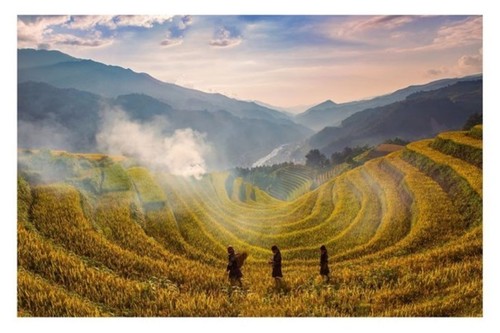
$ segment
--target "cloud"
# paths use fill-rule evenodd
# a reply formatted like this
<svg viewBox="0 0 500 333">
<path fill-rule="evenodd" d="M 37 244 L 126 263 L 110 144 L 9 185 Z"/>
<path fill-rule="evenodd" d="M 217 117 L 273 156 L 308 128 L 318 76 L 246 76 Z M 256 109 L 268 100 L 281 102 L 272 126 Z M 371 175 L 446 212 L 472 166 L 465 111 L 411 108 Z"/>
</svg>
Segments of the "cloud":
<svg viewBox="0 0 500 333">
<path fill-rule="evenodd" d="M 174 46 L 182 44 L 184 39 L 184 35 L 189 27 L 193 22 L 192 16 L 177 16 L 172 19 L 172 23 L 167 31 L 164 39 L 160 43 L 161 46 L 168 47 Z"/>
<path fill-rule="evenodd" d="M 428 69 L 426 73 L 427 75 L 428 76 L 433 77 L 437 77 L 445 75 L 449 73 L 449 69 L 447 67 L 443 66 L 442 66 L 439 68 Z"/>
<path fill-rule="evenodd" d="M 372 17 L 366 20 L 362 20 L 354 24 L 353 29 L 355 31 L 360 31 L 377 29 L 392 30 L 400 27 L 414 21 L 419 16 L 410 16 L 394 15 L 392 16 L 378 16 Z"/>
<path fill-rule="evenodd" d="M 114 21 L 114 17 L 112 16 L 80 15 L 72 16 L 70 21 L 63 26 L 73 29 L 83 30 L 94 29 L 98 26 L 107 27 L 111 29 L 116 29 L 117 25 Z"/>
<path fill-rule="evenodd" d="M 448 67 L 442 65 L 440 68 L 430 69 L 426 71 L 427 76 L 434 77 L 457 76 L 461 76 L 482 73 L 483 68 L 482 67 L 483 62 L 482 59 L 482 48 L 475 54 L 471 54 L 463 55 L 459 58 L 457 62 Z"/>
<path fill-rule="evenodd" d="M 351 37 L 355 35 L 374 31 L 379 30 L 394 30 L 412 22 L 418 19 L 420 17 L 418 16 L 391 15 L 393 16 L 380 16 L 364 17 L 348 21 L 339 27 L 334 29 L 337 36 L 347 37 Z"/>
<path fill-rule="evenodd" d="M 408 41 L 418 41 L 409 45 L 395 45 L 388 48 L 383 52 L 394 53 L 431 52 L 475 46 L 482 47 L 482 16 L 472 16 L 461 20 L 441 25 L 434 30 L 423 30 L 419 33 L 415 32 L 408 34 L 404 39 Z"/>
<path fill-rule="evenodd" d="M 164 22 L 171 21 L 173 17 L 172 15 L 147 15 L 149 16 L 141 15 L 125 15 L 123 16 L 118 16 L 115 18 L 117 27 L 129 26 L 151 28 L 156 24 L 163 24 Z"/>
<path fill-rule="evenodd" d="M 472 55 L 474 56 L 469 55 L 465 55 L 461 57 L 458 62 L 460 67 L 471 67 L 469 66 L 476 67 L 481 67 L 482 65 L 482 56 L 478 55 Z"/>
<path fill-rule="evenodd" d="M 161 24 L 172 19 L 173 16 L 169 15 L 157 15 L 153 16 L 135 15 L 120 15 L 116 16 L 102 15 L 79 15 L 71 17 L 71 21 L 64 25 L 69 28 L 83 30 L 94 29 L 99 26 L 108 28 L 112 30 L 122 27 L 138 27 L 151 28 L 156 24 Z"/>
<path fill-rule="evenodd" d="M 479 49 L 477 54 L 471 55 L 464 55 L 458 59 L 458 68 L 463 72 L 471 72 L 473 73 L 482 72 L 483 58 L 482 52 L 482 48 L 480 49 Z"/>
<path fill-rule="evenodd" d="M 169 15 L 144 16 L 134 15 L 116 16 L 102 15 L 77 15 L 75 16 L 19 16 L 17 24 L 18 26 L 18 47 L 33 47 L 36 45 L 41 45 L 45 48 L 50 48 L 56 45 L 83 46 L 84 47 L 100 47 L 108 45 L 112 43 L 115 37 L 108 32 L 125 27 L 140 27 L 148 29 L 153 27 L 156 24 L 161 24 L 172 20 L 173 16 Z M 191 23 L 191 19 L 183 17 L 181 21 L 186 28 Z M 103 31 L 107 31 L 107 36 L 103 38 Z"/>
<path fill-rule="evenodd" d="M 454 24 L 443 26 L 437 31 L 437 35 L 434 39 L 432 43 L 435 47 L 442 48 L 448 48 L 478 43 L 482 43 L 482 28 L 483 24 L 481 16 L 474 16 Z"/>
<path fill-rule="evenodd" d="M 159 44 L 165 47 L 169 47 L 178 45 L 182 44 L 183 40 L 183 37 L 181 36 L 177 37 L 173 37 L 171 31 L 167 31 L 165 39 L 163 39 Z"/>
<path fill-rule="evenodd" d="M 44 38 L 44 34 L 50 33 L 51 27 L 61 25 L 66 23 L 70 18 L 69 16 L 18 16 L 17 25 L 18 42 L 21 44 L 34 42 L 40 44 Z"/>
<path fill-rule="evenodd" d="M 205 135 L 188 128 L 176 130 L 170 137 L 163 134 L 164 121 L 156 120 L 149 123 L 142 123 L 131 121 L 125 113 L 118 109 L 108 109 L 103 111 L 102 118 L 102 127 L 96 138 L 99 149 L 107 154 L 118 154 L 132 157 L 151 168 L 187 177 L 192 176 L 198 179 L 206 172 L 206 159 L 212 148 L 205 140 Z"/>
<path fill-rule="evenodd" d="M 177 25 L 177 28 L 180 30 L 184 30 L 191 25 L 192 25 L 193 21 L 192 17 L 189 15 L 187 15 L 182 17 Z"/>
<path fill-rule="evenodd" d="M 242 40 L 241 36 L 237 35 L 238 36 L 234 36 L 234 31 L 233 33 L 225 27 L 220 27 L 216 32 L 213 39 L 209 42 L 209 45 L 217 47 L 228 47 L 235 46 L 240 44 Z"/>
<path fill-rule="evenodd" d="M 109 45 L 113 41 L 111 37 L 103 38 L 101 32 L 97 30 L 90 30 L 83 34 L 82 33 L 76 34 L 69 31 L 61 32 L 57 29 L 66 28 L 75 25 L 80 29 L 98 24 L 105 24 L 109 17 L 95 16 L 79 16 L 75 17 L 65 16 L 18 16 L 18 47 L 36 47 L 40 49 L 49 49 L 57 45 L 81 46 L 88 47 L 99 47 Z"/>
<path fill-rule="evenodd" d="M 99 32 L 97 32 L 83 37 L 81 37 L 69 34 L 57 34 L 48 39 L 46 45 L 68 45 L 73 46 L 96 47 L 100 47 L 108 45 L 113 42 L 113 38 L 102 38 Z"/>
</svg>

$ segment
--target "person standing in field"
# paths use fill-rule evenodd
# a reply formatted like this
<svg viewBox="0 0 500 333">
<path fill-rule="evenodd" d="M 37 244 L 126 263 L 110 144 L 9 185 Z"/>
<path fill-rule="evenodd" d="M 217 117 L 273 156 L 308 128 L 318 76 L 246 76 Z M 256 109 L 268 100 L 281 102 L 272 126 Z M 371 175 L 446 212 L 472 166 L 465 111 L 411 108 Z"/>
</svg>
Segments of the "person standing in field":
<svg viewBox="0 0 500 333">
<path fill-rule="evenodd" d="M 323 278 L 325 283 L 328 283 L 330 279 L 329 275 L 330 271 L 328 265 L 328 254 L 325 245 L 322 245 L 320 248 L 321 255 L 320 258 L 320 274 Z"/>
<path fill-rule="evenodd" d="M 229 246 L 227 249 L 228 253 L 228 263 L 227 267 L 228 277 L 230 281 L 231 286 L 233 286 L 237 285 L 242 288 L 242 283 L 241 279 L 243 275 L 240 269 L 236 255 L 233 247 Z"/>
<path fill-rule="evenodd" d="M 279 249 L 276 245 L 272 245 L 271 249 L 273 253 L 273 258 L 269 262 L 272 266 L 272 276 L 275 280 L 276 289 L 281 287 L 282 277 L 283 277 L 282 272 L 281 265 L 282 267 L 282 259 L 281 254 Z"/>
</svg>

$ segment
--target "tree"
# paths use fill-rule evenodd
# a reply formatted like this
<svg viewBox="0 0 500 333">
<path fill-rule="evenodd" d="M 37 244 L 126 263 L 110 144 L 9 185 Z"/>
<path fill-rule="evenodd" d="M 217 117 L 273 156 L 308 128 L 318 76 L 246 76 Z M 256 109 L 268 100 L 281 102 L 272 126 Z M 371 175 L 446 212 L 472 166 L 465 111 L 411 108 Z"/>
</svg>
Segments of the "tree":
<svg viewBox="0 0 500 333">
<path fill-rule="evenodd" d="M 398 145 L 405 146 L 411 142 L 405 140 L 398 137 L 395 138 L 386 140 L 386 141 L 383 142 L 386 144 L 393 144 Z"/>
<path fill-rule="evenodd" d="M 330 165 L 329 161 L 324 154 L 323 154 L 317 149 L 312 149 L 314 150 L 310 150 L 306 156 L 306 166 L 308 166 L 316 169 L 320 169 L 328 167 Z"/>
<path fill-rule="evenodd" d="M 463 130 L 469 130 L 476 125 L 483 124 L 482 113 L 475 113 L 471 115 L 466 122 L 463 128 Z"/>
<path fill-rule="evenodd" d="M 353 164 L 354 164 L 358 163 L 354 161 L 354 158 L 364 152 L 370 149 L 371 148 L 367 145 L 361 147 L 357 146 L 353 148 L 349 147 L 345 147 L 342 152 L 336 152 L 331 155 L 331 164 L 336 165 L 344 163 Z"/>
</svg>

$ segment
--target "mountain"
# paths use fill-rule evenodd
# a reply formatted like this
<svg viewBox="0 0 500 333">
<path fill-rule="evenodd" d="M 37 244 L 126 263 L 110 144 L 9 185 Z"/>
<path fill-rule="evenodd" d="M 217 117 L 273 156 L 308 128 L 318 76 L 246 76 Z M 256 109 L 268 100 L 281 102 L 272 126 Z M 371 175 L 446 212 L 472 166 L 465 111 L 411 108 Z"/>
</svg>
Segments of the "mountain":
<svg viewBox="0 0 500 333">
<path fill-rule="evenodd" d="M 93 93 L 101 96 L 110 98 L 133 93 L 140 93 L 148 95 L 168 104 L 177 110 L 196 111 L 226 111 L 239 118 L 264 119 L 283 124 L 294 124 L 290 117 L 281 112 L 264 107 L 252 102 L 245 102 L 230 98 L 220 94 L 211 94 L 160 81 L 145 73 L 139 73 L 117 66 L 107 65 L 90 60 L 77 59 L 59 52 L 27 49 L 19 49 L 18 54 L 18 83 L 30 81 L 43 82 L 59 88 L 72 88 Z"/>
<path fill-rule="evenodd" d="M 332 108 L 338 107 L 338 104 L 330 100 L 327 100 L 317 105 L 310 108 L 306 111 L 307 113 L 316 112 L 320 112 L 331 109 Z"/>
<path fill-rule="evenodd" d="M 44 50 L 24 49 L 22 50 L 18 50 L 18 69 L 23 69 L 43 66 L 47 66 L 54 65 L 58 63 L 79 61 L 79 59 L 73 57 L 63 53 L 59 51 L 51 50 Z"/>
<path fill-rule="evenodd" d="M 454 84 L 458 82 L 482 79 L 482 74 L 460 78 L 444 79 L 435 81 L 421 85 L 413 85 L 396 91 L 390 94 L 377 97 L 367 100 L 337 104 L 329 100 L 315 106 L 296 116 L 295 121 L 314 130 L 320 130 L 327 126 L 338 126 L 344 119 L 357 112 L 367 109 L 381 106 L 404 100 L 405 98 L 414 93 L 422 91 L 429 91 L 439 89 Z"/>
<path fill-rule="evenodd" d="M 63 89 L 39 82 L 23 82 L 18 85 L 18 144 L 20 148 L 45 148 L 84 152 L 93 152 L 97 151 L 96 135 L 103 130 L 102 117 L 105 110 L 122 109 L 133 122 L 144 124 L 154 124 L 161 129 L 165 136 L 171 135 L 176 129 L 190 128 L 206 135 L 206 140 L 214 148 L 209 160 L 209 168 L 224 168 L 236 166 L 248 166 L 260 157 L 269 153 L 275 146 L 306 138 L 310 133 L 309 129 L 287 122 L 275 122 L 265 119 L 240 118 L 226 111 L 195 111 L 187 112 L 175 109 L 171 106 L 150 96 L 136 93 L 109 98 L 75 89 Z"/>
<path fill-rule="evenodd" d="M 482 79 L 472 81 L 465 81 L 432 91 L 414 93 L 402 101 L 379 107 L 368 109 L 354 114 L 343 121 L 339 127 L 327 127 L 307 140 L 307 146 L 320 149 L 324 153 L 328 155 L 347 146 L 363 145 L 367 144 L 371 145 L 378 144 L 387 139 L 398 137 L 410 141 L 434 136 L 437 132 L 460 129 L 471 114 L 482 112 Z"/>
<path fill-rule="evenodd" d="M 277 110 L 288 115 L 288 116 L 293 117 L 298 114 L 299 114 L 312 107 L 314 105 L 299 105 L 288 107 L 282 107 L 273 105 L 260 101 L 254 100 L 256 101 L 251 101 L 261 106 L 275 110 Z"/>
<path fill-rule="evenodd" d="M 461 81 L 449 86 L 435 90 L 410 94 L 405 100 L 374 108 L 367 109 L 352 115 L 346 119 L 338 126 L 332 126 L 326 127 L 306 140 L 289 144 L 284 144 L 259 160 L 260 165 L 271 165 L 291 161 L 297 163 L 304 163 L 306 154 L 312 149 L 318 149 L 328 156 L 335 152 L 341 151 L 346 147 L 351 147 L 369 145 L 377 145 L 387 140 L 398 137 L 407 141 L 411 141 L 434 136 L 440 131 L 457 130 L 462 128 L 469 116 L 475 113 L 482 113 L 482 79 L 471 81 Z"/>
</svg>

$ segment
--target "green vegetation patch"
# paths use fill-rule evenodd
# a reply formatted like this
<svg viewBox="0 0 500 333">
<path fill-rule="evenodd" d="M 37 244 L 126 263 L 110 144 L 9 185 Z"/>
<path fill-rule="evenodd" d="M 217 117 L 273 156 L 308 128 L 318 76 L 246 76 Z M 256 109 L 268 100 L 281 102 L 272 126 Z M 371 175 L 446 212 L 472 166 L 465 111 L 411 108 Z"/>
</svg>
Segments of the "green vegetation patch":
<svg viewBox="0 0 500 333">
<path fill-rule="evenodd" d="M 430 146 L 434 149 L 438 150 L 448 155 L 450 155 L 465 161 L 477 167 L 482 169 L 483 160 L 482 147 L 482 141 L 473 138 L 467 135 L 467 132 L 449 132 L 440 134 L 432 143 Z"/>
<path fill-rule="evenodd" d="M 469 182 L 460 175 L 449 165 L 437 162 L 429 156 L 423 154 L 412 150 L 405 150 L 402 154 L 402 158 L 433 178 L 448 194 L 452 199 L 453 203 L 466 220 L 469 226 L 478 224 L 482 222 L 482 196 L 475 189 Z M 478 181 L 482 183 L 482 177 Z"/>
<path fill-rule="evenodd" d="M 31 205 L 32 200 L 32 196 L 30 187 L 28 183 L 22 177 L 18 177 L 17 182 L 17 203 L 18 201 L 17 210 L 17 214 L 18 222 L 23 223 L 27 223 L 29 219 L 29 209 Z"/>
<path fill-rule="evenodd" d="M 132 180 L 133 183 L 141 201 L 145 209 L 154 209 L 158 207 L 163 207 L 164 204 L 167 198 L 164 192 L 155 181 L 152 176 L 147 169 L 140 167 L 135 167 L 127 170 L 128 174 Z"/>
<path fill-rule="evenodd" d="M 127 173 L 124 169 L 120 164 L 114 164 L 107 166 L 102 169 L 103 175 L 102 192 L 127 191 L 131 189 L 132 184 L 130 179 Z"/>
<path fill-rule="evenodd" d="M 470 130 L 469 135 L 470 136 L 474 138 L 482 140 L 483 136 L 483 126 L 481 125 L 476 125 Z"/>
</svg>

